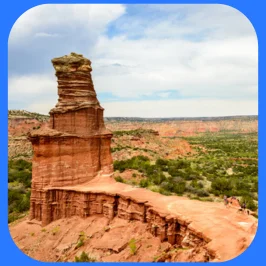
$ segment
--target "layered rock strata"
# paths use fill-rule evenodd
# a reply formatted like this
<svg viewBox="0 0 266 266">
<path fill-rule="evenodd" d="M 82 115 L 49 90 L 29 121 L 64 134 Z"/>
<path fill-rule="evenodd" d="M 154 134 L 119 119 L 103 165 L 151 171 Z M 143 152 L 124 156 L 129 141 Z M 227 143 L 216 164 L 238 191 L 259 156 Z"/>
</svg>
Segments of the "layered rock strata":
<svg viewBox="0 0 266 266">
<path fill-rule="evenodd" d="M 42 220 L 46 211 L 43 199 L 49 192 L 44 192 L 45 187 L 62 187 L 72 185 L 78 185 L 89 181 L 98 176 L 103 176 L 108 177 L 113 173 L 113 169 L 110 145 L 112 134 L 105 128 L 103 120 L 103 109 L 100 105 L 95 92 L 91 76 L 91 62 L 81 55 L 73 53 L 69 55 L 53 59 L 52 62 L 55 69 L 58 82 L 58 93 L 59 97 L 58 102 L 55 107 L 50 112 L 50 128 L 35 130 L 30 133 L 28 137 L 32 144 L 33 148 L 32 182 L 31 199 L 30 218 Z"/>
<path fill-rule="evenodd" d="M 91 216 L 103 216 L 111 222 L 116 217 L 129 221 L 139 221 L 147 224 L 147 230 L 155 237 L 159 237 L 161 242 L 167 241 L 172 245 L 176 245 L 185 248 L 201 247 L 205 246 L 210 240 L 208 237 L 188 226 L 189 222 L 175 215 L 160 211 L 155 208 L 148 201 L 140 200 L 122 194 L 110 192 L 84 191 L 77 191 L 67 188 L 57 189 L 59 188 L 51 188 L 42 194 L 42 211 L 39 206 L 33 206 L 36 220 L 42 220 L 42 225 L 46 225 L 56 220 L 64 218 L 69 218 L 73 216 L 78 216 L 84 218 Z M 208 252 L 209 260 L 213 259 L 215 256 L 209 249 Z"/>
</svg>

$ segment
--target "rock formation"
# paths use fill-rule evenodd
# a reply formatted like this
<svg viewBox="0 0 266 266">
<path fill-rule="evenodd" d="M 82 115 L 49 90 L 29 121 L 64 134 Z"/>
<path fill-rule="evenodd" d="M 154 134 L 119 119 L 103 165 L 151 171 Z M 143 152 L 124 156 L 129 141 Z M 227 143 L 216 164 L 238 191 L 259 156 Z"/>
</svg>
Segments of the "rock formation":
<svg viewBox="0 0 266 266">
<path fill-rule="evenodd" d="M 81 55 L 71 53 L 70 55 L 57 58 L 52 60 L 58 79 L 58 91 L 59 99 L 57 105 L 50 112 L 50 127 L 37 129 L 31 132 L 28 137 L 32 144 L 34 153 L 32 168 L 32 183 L 30 213 L 30 219 L 41 221 L 41 225 L 45 226 L 54 221 L 64 218 L 77 217 L 86 218 L 92 216 L 105 219 L 111 222 L 118 219 L 145 224 L 147 233 L 163 242 L 178 248 L 190 248 L 190 259 L 196 261 L 223 261 L 233 258 L 245 250 L 253 239 L 257 225 L 255 218 L 250 216 L 241 216 L 234 210 L 227 210 L 220 203 L 196 202 L 180 197 L 171 196 L 167 197 L 150 191 L 117 182 L 112 178 L 113 168 L 110 147 L 112 133 L 105 128 L 103 120 L 103 109 L 98 102 L 91 78 L 91 62 Z M 192 256 L 200 248 L 201 258 Z M 166 257 L 160 261 L 167 261 Z M 180 259 L 174 257 L 175 261 Z"/>
<path fill-rule="evenodd" d="M 105 128 L 103 118 L 103 109 L 100 105 L 95 92 L 90 72 L 92 71 L 91 62 L 81 55 L 73 53 L 69 55 L 58 58 L 54 58 L 52 62 L 55 69 L 58 80 L 58 92 L 59 98 L 55 108 L 50 111 L 50 128 L 33 131 L 28 135 L 33 147 L 32 189 L 30 213 L 30 218 L 41 220 L 45 225 L 50 221 L 51 211 L 51 207 L 47 206 L 47 198 L 50 192 L 44 191 L 47 188 L 84 184 L 97 176 L 103 176 L 107 177 L 111 175 L 113 171 L 111 152 L 110 145 L 112 134 Z"/>
</svg>

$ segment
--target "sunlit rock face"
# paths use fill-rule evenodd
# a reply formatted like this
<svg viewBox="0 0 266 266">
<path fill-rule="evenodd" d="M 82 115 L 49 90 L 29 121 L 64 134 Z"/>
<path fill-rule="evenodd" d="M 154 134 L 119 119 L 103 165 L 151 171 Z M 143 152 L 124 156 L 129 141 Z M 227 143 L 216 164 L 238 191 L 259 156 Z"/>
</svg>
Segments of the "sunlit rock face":
<svg viewBox="0 0 266 266">
<path fill-rule="evenodd" d="M 34 155 L 32 169 L 31 218 L 37 218 L 42 220 L 43 204 L 47 189 L 54 187 L 74 186 L 88 182 L 97 176 L 110 177 L 113 172 L 113 168 L 110 147 L 112 133 L 105 128 L 103 117 L 103 109 L 100 105 L 95 92 L 91 76 L 91 61 L 78 54 L 73 53 L 65 56 L 53 59 L 52 63 L 55 69 L 58 82 L 58 93 L 59 97 L 58 102 L 55 107 L 50 112 L 50 127 L 45 129 L 34 130 L 28 136 L 33 146 Z"/>
</svg>

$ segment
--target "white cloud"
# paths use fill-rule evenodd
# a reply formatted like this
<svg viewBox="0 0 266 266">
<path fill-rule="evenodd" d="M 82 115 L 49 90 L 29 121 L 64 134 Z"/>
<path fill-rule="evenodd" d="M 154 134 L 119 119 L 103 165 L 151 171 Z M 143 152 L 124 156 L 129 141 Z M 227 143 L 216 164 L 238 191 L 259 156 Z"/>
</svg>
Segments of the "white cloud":
<svg viewBox="0 0 266 266">
<path fill-rule="evenodd" d="M 164 98 L 168 98 L 170 94 L 170 92 L 164 92 L 162 93 L 158 93 L 158 96 Z"/>
<path fill-rule="evenodd" d="M 54 76 L 34 75 L 28 76 L 30 75 L 26 76 L 22 76 L 16 77 L 16 76 L 9 78 L 9 95 L 12 96 L 24 94 L 25 95 L 30 95 L 34 94 L 36 95 L 41 94 L 44 92 L 50 93 L 54 92 L 55 89 L 56 91 L 57 85 L 56 79 Z"/>
<path fill-rule="evenodd" d="M 171 116 L 173 110 L 177 113 L 173 116 L 186 116 L 204 113 L 208 116 L 217 115 L 256 114 L 258 90 L 258 55 L 257 38 L 249 21 L 238 11 L 223 5 L 135 5 L 134 17 L 127 11 L 125 5 L 96 5 L 41 5 L 29 10 L 18 19 L 10 33 L 9 48 L 14 55 L 11 59 L 13 69 L 26 70 L 23 75 L 10 71 L 9 90 L 9 100 L 13 107 L 15 103 L 22 103 L 25 109 L 47 113 L 56 103 L 56 82 L 52 73 L 51 56 L 61 56 L 72 51 L 83 54 L 91 59 L 93 70 L 92 75 L 96 92 L 106 92 L 122 98 L 140 99 L 144 96 L 148 97 L 156 95 L 164 99 L 171 96 L 170 92 L 177 91 L 181 98 L 198 98 L 194 100 L 167 100 L 158 102 L 155 110 L 153 101 L 102 103 L 108 116 L 143 116 L 147 113 L 156 116 Z M 110 23 L 116 26 L 107 35 Z M 41 66 L 45 66 L 45 73 L 39 71 Z M 48 74 L 46 69 L 51 69 Z"/>
<path fill-rule="evenodd" d="M 52 37 L 53 38 L 54 37 L 58 37 L 61 35 L 54 33 L 52 34 L 44 32 L 38 32 L 33 36 L 38 37 L 46 37 L 44 38 L 49 37 L 47 38 Z"/>
<path fill-rule="evenodd" d="M 41 102 L 37 103 L 39 102 L 32 103 L 28 105 L 27 106 L 26 110 L 32 112 L 36 112 L 42 114 L 47 115 L 51 109 L 55 106 L 55 102 L 51 100 L 46 100 L 45 102 L 39 103 Z"/>
<path fill-rule="evenodd" d="M 226 97 L 236 97 L 248 94 L 248 97 L 257 97 L 257 45 L 255 37 L 232 38 L 222 42 L 217 40 L 207 41 L 197 43 L 184 40 L 165 40 L 149 39 L 129 40 L 124 37 L 117 37 L 110 39 L 102 36 L 99 40 L 94 49 L 94 54 L 96 65 L 92 66 L 97 70 L 94 76 L 94 82 L 99 91 L 110 91 L 116 95 L 123 97 L 139 96 L 150 92 L 166 90 L 177 90 L 184 96 L 198 96 L 205 97 L 209 96 Z M 117 71 L 111 67 L 109 73 L 102 74 L 100 65 L 106 65 L 116 62 L 123 65 L 136 66 L 126 69 L 129 70 L 122 75 L 117 75 Z M 105 56 L 101 53 L 105 50 Z"/>
<path fill-rule="evenodd" d="M 45 32 L 49 34 L 58 33 L 54 31 L 63 31 L 68 32 L 80 28 L 84 28 L 91 34 L 101 34 L 105 29 L 105 27 L 108 23 L 122 15 L 125 11 L 124 5 L 113 5 L 91 4 L 44 4 L 46 5 L 41 5 L 31 8 L 20 16 L 15 23 L 10 33 L 9 44 L 12 44 L 18 42 L 27 42 L 29 37 L 33 36 L 39 32 Z M 46 32 L 47 28 L 52 32 Z"/>
<path fill-rule="evenodd" d="M 145 117 L 149 118 L 156 117 L 199 117 L 222 116 L 245 115 L 257 115 L 257 102 L 250 100 L 237 101 L 231 100 L 203 99 L 192 100 L 188 99 L 189 100 L 148 101 L 116 102 L 106 103 L 102 106 L 105 108 L 105 117 Z"/>
<path fill-rule="evenodd" d="M 15 108 L 13 103 L 17 103 L 19 106 L 23 105 L 22 109 L 28 110 L 33 102 L 37 108 L 36 110 L 41 110 L 41 112 L 47 114 L 50 109 L 56 105 L 57 99 L 57 84 L 55 76 L 35 75 L 29 76 L 16 76 L 9 78 L 8 87 L 9 109 L 18 109 L 20 108 Z M 40 109 L 41 106 L 46 106 L 46 108 Z M 51 104 L 44 104 L 48 102 Z"/>
</svg>

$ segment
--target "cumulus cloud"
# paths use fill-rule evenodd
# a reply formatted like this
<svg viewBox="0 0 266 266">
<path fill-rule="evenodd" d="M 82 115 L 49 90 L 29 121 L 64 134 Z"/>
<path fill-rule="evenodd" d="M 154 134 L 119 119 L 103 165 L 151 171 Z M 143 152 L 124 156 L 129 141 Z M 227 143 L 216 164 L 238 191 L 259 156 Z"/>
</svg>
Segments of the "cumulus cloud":
<svg viewBox="0 0 266 266">
<path fill-rule="evenodd" d="M 159 40 L 149 39 L 129 40 L 122 37 L 110 38 L 102 37 L 96 45 L 95 54 L 99 53 L 98 64 L 110 64 L 114 61 L 124 65 L 131 65 L 134 61 L 136 65 L 127 69 L 128 71 L 121 75 L 117 75 L 117 69 L 110 68 L 110 72 L 103 75 L 99 69 L 94 77 L 96 87 L 103 91 L 112 91 L 113 93 L 122 97 L 139 96 L 144 92 L 148 92 L 166 90 L 179 90 L 183 96 L 190 96 L 205 97 L 209 96 L 226 97 L 256 97 L 257 93 L 257 52 L 256 41 L 250 37 L 231 39 L 222 43 L 216 40 L 198 43 L 192 43 L 182 40 Z M 108 55 L 102 56 L 100 51 L 108 51 Z"/>
<path fill-rule="evenodd" d="M 124 5 L 112 5 L 90 4 L 63 4 L 65 5 L 57 4 L 46 4 L 34 7 L 25 12 L 18 18 L 11 31 L 9 39 L 10 45 L 17 42 L 28 42 L 30 37 L 37 32 L 49 30 L 50 32 L 61 31 L 69 32 L 69 34 L 73 34 L 73 30 L 84 28 L 90 31 L 90 34 L 100 34 L 108 23 L 122 15 L 125 11 Z"/>
<path fill-rule="evenodd" d="M 18 74 L 22 75 L 36 73 L 47 73 L 51 74 L 51 65 L 50 60 L 61 55 L 68 54 L 73 51 L 91 56 L 90 51 L 99 37 L 103 35 L 108 24 L 126 12 L 124 5 L 108 5 L 92 4 L 94 5 L 72 4 L 59 5 L 51 4 L 46 4 L 35 7 L 27 11 L 19 17 L 13 26 L 9 36 L 9 71 L 10 75 Z"/>
<path fill-rule="evenodd" d="M 9 78 L 8 87 L 9 109 L 25 109 L 29 110 L 30 106 L 35 102 L 36 109 L 37 113 L 39 111 L 42 113 L 47 114 L 50 109 L 56 104 L 57 100 L 57 84 L 55 76 L 48 76 L 39 74 L 41 75 L 36 75 L 14 76 Z M 46 109 L 40 109 L 41 106 L 46 106 Z M 31 111 L 35 111 L 32 108 Z"/>
<path fill-rule="evenodd" d="M 9 106 L 17 106 L 47 113 L 55 99 L 56 84 L 50 59 L 72 52 L 82 53 L 91 59 L 93 70 L 92 74 L 95 88 L 103 100 L 102 104 L 106 109 L 106 115 L 112 116 L 119 115 L 116 110 L 128 107 L 124 113 L 128 116 L 135 116 L 135 110 L 147 112 L 145 105 L 150 107 L 149 112 L 150 116 L 159 116 L 158 111 L 152 107 L 156 98 L 162 106 L 161 111 L 164 116 L 169 116 L 177 110 L 180 114 L 174 116 L 186 116 L 191 114 L 186 104 L 194 104 L 195 114 L 210 112 L 208 106 L 217 105 L 225 109 L 216 109 L 217 113 L 232 115 L 233 114 L 257 114 L 258 81 L 258 51 L 256 34 L 251 24 L 243 14 L 233 8 L 221 5 L 60 5 L 42 5 L 29 10 L 18 19 L 10 34 L 9 43 Z M 107 102 L 106 98 L 115 99 L 115 102 Z M 203 104 L 195 105 L 203 99 Z M 196 106 L 202 109 L 201 113 Z M 184 107 L 183 111 L 178 106 Z M 245 104 L 250 105 L 243 108 Z"/>
</svg>

